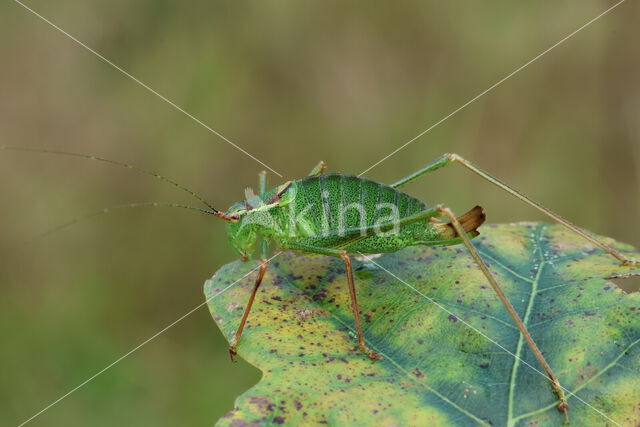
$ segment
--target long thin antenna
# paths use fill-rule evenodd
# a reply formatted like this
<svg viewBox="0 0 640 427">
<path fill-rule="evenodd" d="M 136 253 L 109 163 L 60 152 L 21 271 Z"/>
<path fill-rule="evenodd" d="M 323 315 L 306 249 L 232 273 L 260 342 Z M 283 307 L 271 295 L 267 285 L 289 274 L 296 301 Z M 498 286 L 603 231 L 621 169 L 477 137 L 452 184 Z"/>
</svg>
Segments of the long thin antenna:
<svg viewBox="0 0 640 427">
<path fill-rule="evenodd" d="M 107 207 L 86 214 L 60 224 L 48 230 L 36 235 L 23 243 L 29 244 L 69 227 L 85 220 L 98 216 L 107 214 L 113 211 L 127 208 L 148 207 L 167 207 L 188 209 L 210 215 L 213 213 L 210 210 L 177 203 L 157 202 L 138 202 Z"/>
<path fill-rule="evenodd" d="M 30 152 L 49 154 L 74 157 L 89 160 L 93 160 L 119 166 L 139 172 L 156 178 L 168 183 L 181 190 L 188 193 L 209 208 L 208 213 L 214 214 L 220 217 L 221 212 L 215 209 L 210 203 L 193 191 L 170 179 L 161 175 L 146 170 L 130 164 L 94 156 L 77 153 L 38 148 L 24 147 L 8 146 L 0 145 L 0 151 L 7 150 L 13 151 Z"/>
<path fill-rule="evenodd" d="M 232 141 L 166 97 L 122 68 L 99 53 L 63 29 L 28 6 L 18 0 L 13 1 L 76 43 L 96 56 L 100 59 L 114 68 L 138 84 L 164 101 L 174 108 L 182 113 L 212 133 L 271 171 L 282 178 L 283 176 L 272 168 Z"/>
</svg>

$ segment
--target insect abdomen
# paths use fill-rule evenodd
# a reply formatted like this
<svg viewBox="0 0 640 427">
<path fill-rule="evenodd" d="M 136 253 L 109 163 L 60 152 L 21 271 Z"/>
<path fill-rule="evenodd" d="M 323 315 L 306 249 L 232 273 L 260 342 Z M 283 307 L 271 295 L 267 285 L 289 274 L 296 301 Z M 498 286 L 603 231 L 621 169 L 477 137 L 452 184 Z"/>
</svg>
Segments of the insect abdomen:
<svg viewBox="0 0 640 427">
<path fill-rule="evenodd" d="M 320 235 L 324 232 L 335 232 L 345 229 L 350 229 L 378 224 L 394 217 L 397 220 L 427 209 L 426 203 L 386 185 L 368 179 L 350 175 L 333 173 L 307 177 L 294 182 L 296 190 L 294 204 L 295 218 L 301 227 L 307 226 L 313 228 L 314 233 Z"/>
</svg>

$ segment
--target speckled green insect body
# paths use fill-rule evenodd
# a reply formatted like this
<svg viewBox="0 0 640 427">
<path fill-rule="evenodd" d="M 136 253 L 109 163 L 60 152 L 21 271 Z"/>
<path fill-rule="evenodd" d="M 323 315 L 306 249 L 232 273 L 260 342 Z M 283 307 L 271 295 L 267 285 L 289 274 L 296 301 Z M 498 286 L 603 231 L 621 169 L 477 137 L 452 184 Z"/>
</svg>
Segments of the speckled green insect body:
<svg viewBox="0 0 640 427">
<path fill-rule="evenodd" d="M 433 218 L 438 215 L 437 209 L 431 209 L 422 201 L 387 185 L 352 175 L 334 173 L 312 175 L 305 178 L 292 181 L 263 193 L 258 197 L 234 205 L 225 213 L 232 218 L 237 218 L 228 223 L 228 235 L 231 245 L 246 259 L 250 258 L 259 238 L 274 240 L 280 248 L 303 250 L 307 248 L 307 252 L 335 255 L 334 250 L 342 250 L 352 254 L 371 254 L 395 252 L 408 246 L 421 245 L 446 245 L 459 244 L 461 240 L 450 225 L 434 222 Z M 475 207 L 462 222 L 472 238 L 479 233 L 474 230 L 485 220 L 481 208 Z"/>
<path fill-rule="evenodd" d="M 320 162 L 307 177 L 287 182 L 277 188 L 266 190 L 266 173 L 260 174 L 260 194 L 255 196 L 248 189 L 247 200 L 232 205 L 226 213 L 215 211 L 217 216 L 228 221 L 228 237 L 233 248 L 246 260 L 253 254 L 257 241 L 261 241 L 262 265 L 251 297 L 229 349 L 232 359 L 237 353 L 237 347 L 257 291 L 268 265 L 267 252 L 270 241 L 275 241 L 280 250 L 292 250 L 309 254 L 341 257 L 345 264 L 360 349 L 373 360 L 380 359 L 379 355 L 367 347 L 362 331 L 350 256 L 394 252 L 412 245 L 453 245 L 479 235 L 476 230 L 486 219 L 481 207 L 477 206 L 458 219 L 444 206 L 430 208 L 423 202 L 396 189 L 413 179 L 413 175 L 390 186 L 353 175 L 324 173 L 324 163 Z M 441 223 L 437 216 L 448 216 L 451 222 Z"/>
</svg>

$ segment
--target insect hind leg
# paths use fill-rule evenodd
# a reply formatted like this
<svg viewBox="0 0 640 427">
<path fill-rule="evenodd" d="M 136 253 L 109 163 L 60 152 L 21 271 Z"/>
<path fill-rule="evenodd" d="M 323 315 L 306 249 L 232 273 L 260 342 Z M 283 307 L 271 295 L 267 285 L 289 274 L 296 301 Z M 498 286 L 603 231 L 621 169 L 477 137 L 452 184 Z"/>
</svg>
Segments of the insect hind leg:
<svg viewBox="0 0 640 427">
<path fill-rule="evenodd" d="M 505 307 L 508 312 L 540 364 L 549 378 L 553 390 L 559 399 L 557 409 L 565 415 L 565 423 L 569 423 L 568 412 L 569 407 L 563 389 L 557 377 L 546 360 L 528 331 L 517 312 L 508 299 L 485 263 L 468 238 L 461 224 L 452 211 L 448 208 L 440 205 L 438 209 L 440 213 L 448 218 L 476 263 Z"/>
<path fill-rule="evenodd" d="M 465 167 L 502 190 L 535 208 L 562 225 L 585 239 L 594 245 L 600 248 L 618 260 L 625 266 L 640 266 L 640 260 L 634 259 L 625 255 L 586 232 L 576 225 L 519 191 L 465 159 L 457 154 L 444 154 L 440 158 L 421 169 L 408 176 L 390 185 L 396 189 L 426 174 L 437 170 L 453 163 L 458 163 Z"/>
</svg>

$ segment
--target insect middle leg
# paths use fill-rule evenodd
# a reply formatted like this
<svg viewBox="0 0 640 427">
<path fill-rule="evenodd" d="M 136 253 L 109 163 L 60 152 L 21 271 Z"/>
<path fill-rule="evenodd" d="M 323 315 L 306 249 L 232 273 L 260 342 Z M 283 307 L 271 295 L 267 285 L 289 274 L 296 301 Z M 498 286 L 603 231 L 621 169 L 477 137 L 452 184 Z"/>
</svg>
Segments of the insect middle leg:
<svg viewBox="0 0 640 427">
<path fill-rule="evenodd" d="M 240 341 L 243 330 L 253 304 L 257 291 L 260 286 L 268 266 L 268 260 L 264 258 L 261 262 L 260 268 L 250 297 L 244 312 L 239 326 L 230 342 L 229 352 L 231 360 L 235 362 L 234 358 L 237 354 L 237 347 Z"/>
<path fill-rule="evenodd" d="M 563 390 L 557 377 L 544 357 L 514 308 L 508 299 L 485 263 L 470 241 L 458 219 L 449 208 L 440 205 L 439 210 L 442 215 L 448 217 L 462 241 L 467 248 L 476 263 L 486 278 L 516 324 L 516 325 L 550 380 L 552 388 L 559 400 L 557 409 L 565 415 L 565 422 L 568 423 L 568 411 L 569 407 Z"/>
<path fill-rule="evenodd" d="M 338 257 L 342 259 L 345 265 L 352 308 L 358 339 L 360 349 L 373 361 L 383 358 L 379 354 L 369 349 L 366 345 L 360 319 L 359 308 L 356 292 L 354 277 L 350 258 L 346 251 L 332 248 L 326 248 L 297 243 L 298 242 L 289 242 L 285 245 L 287 249 L 291 249 L 299 251 L 323 255 Z"/>
<path fill-rule="evenodd" d="M 356 327 L 358 338 L 359 348 L 366 354 L 367 354 L 372 361 L 383 358 L 378 354 L 371 350 L 366 346 L 360 320 L 359 310 L 352 267 L 350 259 L 346 252 L 342 251 L 339 255 L 345 264 L 345 267 L 347 276 L 350 295 L 352 305 L 352 309 Z"/>
<path fill-rule="evenodd" d="M 324 161 L 320 161 L 309 173 L 308 175 L 311 176 L 320 175 L 324 173 L 326 169 L 326 165 Z"/>
<path fill-rule="evenodd" d="M 640 260 L 633 259 L 626 256 L 610 246 L 602 242 L 577 226 L 519 191 L 510 186 L 456 154 L 445 154 L 432 163 L 412 174 L 392 184 L 391 187 L 398 188 L 420 177 L 425 174 L 447 166 L 452 163 L 458 163 L 464 166 L 487 181 L 540 211 L 564 226 L 587 240 L 596 246 L 602 249 L 618 260 L 624 265 L 631 266 L 635 266 L 640 265 Z"/>
</svg>

